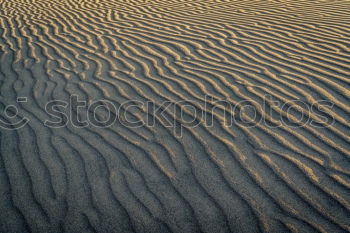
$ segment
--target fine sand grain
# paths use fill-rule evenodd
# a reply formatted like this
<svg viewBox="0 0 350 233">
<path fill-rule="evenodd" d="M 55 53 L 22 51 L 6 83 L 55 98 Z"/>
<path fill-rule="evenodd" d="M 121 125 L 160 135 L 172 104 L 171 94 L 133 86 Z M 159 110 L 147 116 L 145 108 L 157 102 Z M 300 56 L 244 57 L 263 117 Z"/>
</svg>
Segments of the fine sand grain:
<svg viewBox="0 0 350 233">
<path fill-rule="evenodd" d="M 0 0 L 0 121 L 11 125 L 23 118 L 30 120 L 25 126 L 14 130 L 0 128 L 0 233 L 103 232 L 148 232 L 152 233 L 227 232 L 247 233 L 264 232 L 320 232 L 335 233 L 350 232 L 350 1 L 294 1 L 164 0 Z M 177 103 L 177 108 L 185 109 L 182 117 L 174 113 L 177 109 L 165 108 L 165 119 L 156 117 L 153 124 L 134 128 L 119 121 L 108 127 L 76 127 L 70 122 L 64 127 L 54 128 L 43 125 L 46 120 L 58 120 L 45 111 L 46 104 L 53 100 L 68 101 L 73 94 L 81 101 L 109 100 L 117 107 L 123 106 L 127 119 L 143 121 L 153 114 L 143 106 L 124 107 L 124 103 L 153 103 L 155 108 L 165 102 Z M 69 111 L 69 107 L 62 110 L 65 115 L 85 121 L 87 117 L 83 107 L 77 112 Z M 228 110 L 230 105 L 237 106 L 242 119 L 228 126 L 227 119 L 238 115 Z M 192 119 L 199 124 L 192 127 L 183 125 L 181 135 L 176 131 L 186 119 Z M 244 123 L 255 115 L 265 120 L 251 127 Z M 213 117 L 213 126 L 204 125 L 202 116 Z M 100 119 L 105 119 L 107 112 L 101 108 L 96 115 Z M 166 119 L 174 120 L 177 127 L 167 127 Z M 248 100 L 256 111 L 243 107 Z M 5 107 L 12 105 L 12 114 Z M 192 107 L 183 108 L 187 101 Z"/>
</svg>

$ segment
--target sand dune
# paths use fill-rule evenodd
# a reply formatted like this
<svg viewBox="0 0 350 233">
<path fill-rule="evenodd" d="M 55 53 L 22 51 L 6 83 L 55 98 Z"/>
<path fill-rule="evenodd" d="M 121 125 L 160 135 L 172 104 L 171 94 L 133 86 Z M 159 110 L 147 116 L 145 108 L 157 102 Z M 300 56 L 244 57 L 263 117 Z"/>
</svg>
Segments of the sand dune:
<svg viewBox="0 0 350 233">
<path fill-rule="evenodd" d="M 0 121 L 13 124 L 24 118 L 29 120 L 25 126 L 15 130 L 0 128 L 0 232 L 207 232 L 211 233 L 224 232 L 350 232 L 350 1 L 287 1 L 171 0 L 167 1 L 105 0 L 0 0 Z M 47 120 L 57 120 L 44 109 L 51 100 L 70 101 L 72 94 L 90 104 L 97 100 L 106 100 L 125 110 L 126 118 L 145 123 L 151 114 L 144 106 L 126 108 L 124 103 L 132 101 L 139 104 L 150 102 L 156 107 L 168 102 L 177 104 L 175 109 L 165 108 L 166 119 L 154 118 L 154 124 L 134 128 L 119 122 L 107 127 L 76 127 L 69 122 L 65 127 L 55 128 L 44 125 Z M 84 107 L 78 113 L 65 108 L 63 113 L 83 121 L 88 119 Z M 252 126 L 243 121 L 252 119 L 252 112 L 243 106 L 248 101 L 256 111 L 254 116 L 264 120 Z M 238 106 L 241 121 L 226 124 L 228 120 L 238 116 L 229 107 Z M 11 117 L 5 110 L 10 104 L 18 108 L 18 115 Z M 191 119 L 198 124 L 192 128 L 183 124 L 186 119 Z M 203 115 L 213 119 L 211 127 L 203 123 Z M 184 109 L 184 120 L 175 114 L 178 108 Z M 176 127 L 167 127 L 165 119 L 176 123 Z M 102 110 L 96 115 L 104 120 L 107 113 Z M 181 135 L 176 131 L 183 125 Z M 191 103 L 192 107 L 185 108 L 186 103 Z"/>
</svg>

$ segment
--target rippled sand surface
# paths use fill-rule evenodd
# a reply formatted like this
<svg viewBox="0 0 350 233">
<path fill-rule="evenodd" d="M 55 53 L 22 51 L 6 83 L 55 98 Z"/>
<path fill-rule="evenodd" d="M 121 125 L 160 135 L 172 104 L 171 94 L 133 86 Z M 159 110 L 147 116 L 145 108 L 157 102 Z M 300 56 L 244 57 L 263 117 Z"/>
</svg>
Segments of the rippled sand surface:
<svg viewBox="0 0 350 233">
<path fill-rule="evenodd" d="M 25 126 L 15 130 L 0 128 L 0 232 L 44 232 L 121 232 L 181 233 L 194 232 L 247 232 L 322 232 L 333 233 L 350 232 L 350 1 L 280 1 L 168 0 L 164 1 L 70 0 L 0 0 L 0 121 L 12 124 L 23 118 L 30 120 Z M 152 102 L 156 108 L 166 102 L 177 103 L 177 108 L 184 109 L 183 120 L 170 107 L 164 110 L 165 118 L 177 123 L 176 127 L 167 127 L 165 119 L 154 117 L 154 124 L 135 127 L 118 122 L 108 127 L 77 127 L 68 122 L 65 127 L 54 128 L 43 125 L 46 120 L 57 121 L 44 108 L 52 100 L 68 101 L 73 94 L 81 101 L 109 100 L 117 107 L 123 106 L 128 119 L 144 122 L 151 114 L 142 103 Z M 226 111 L 230 105 L 237 106 L 242 120 L 227 124 L 228 116 L 234 118 L 235 112 Z M 195 127 L 183 125 L 181 136 L 175 129 L 189 118 L 198 123 Z M 84 106 L 78 113 L 65 108 L 65 113 L 84 120 Z M 254 116 L 265 119 L 251 127 L 245 123 Z M 4 110 L 11 105 L 19 111 L 15 117 Z M 213 118 L 211 127 L 203 124 L 203 116 Z M 257 111 L 253 114 L 242 103 L 249 103 Z M 101 108 L 97 115 L 103 120 L 107 113 Z M 123 103 L 139 103 L 128 108 Z M 190 102 L 192 107 L 183 107 Z"/>
</svg>

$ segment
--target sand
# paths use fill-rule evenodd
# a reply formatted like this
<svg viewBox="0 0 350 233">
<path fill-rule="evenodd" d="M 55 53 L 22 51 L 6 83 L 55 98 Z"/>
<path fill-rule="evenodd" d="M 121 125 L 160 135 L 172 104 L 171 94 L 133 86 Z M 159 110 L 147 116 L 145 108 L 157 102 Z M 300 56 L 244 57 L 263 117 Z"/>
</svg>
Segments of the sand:
<svg viewBox="0 0 350 233">
<path fill-rule="evenodd" d="M 210 233 L 227 232 L 326 232 L 350 232 L 350 1 L 265 1 L 193 0 L 145 1 L 127 0 L 0 0 L 0 121 L 13 128 L 0 127 L 0 232 L 78 232 L 160 232 L 206 232 Z M 70 102 L 72 95 L 89 105 L 98 100 L 107 100 L 123 111 L 126 121 L 150 122 L 139 127 L 119 120 L 106 127 L 75 125 L 74 119 L 87 122 L 89 109 L 81 107 L 79 111 L 69 111 L 80 104 Z M 64 127 L 49 127 L 46 123 L 59 121 L 45 108 L 51 100 L 68 102 L 69 107 L 58 107 L 67 118 L 63 118 Z M 169 101 L 177 108 L 164 108 L 163 116 L 157 115 L 145 106 L 148 101 L 155 109 Z M 106 119 L 106 109 L 102 108 L 96 112 L 98 119 Z M 246 123 L 254 116 L 264 120 L 252 125 Z M 21 128 L 12 126 L 24 119 L 28 121 Z M 202 116 L 213 118 L 208 126 Z M 179 116 L 175 109 L 183 109 L 183 117 Z M 167 125 L 167 119 L 176 125 Z M 239 106 L 232 112 L 231 106 Z"/>
</svg>

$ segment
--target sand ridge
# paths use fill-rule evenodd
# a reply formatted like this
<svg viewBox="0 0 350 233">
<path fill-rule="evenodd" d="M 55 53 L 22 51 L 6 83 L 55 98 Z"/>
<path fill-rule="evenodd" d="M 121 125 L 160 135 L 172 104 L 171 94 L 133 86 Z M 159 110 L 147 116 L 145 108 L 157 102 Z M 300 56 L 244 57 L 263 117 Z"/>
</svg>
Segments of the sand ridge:
<svg viewBox="0 0 350 233">
<path fill-rule="evenodd" d="M 57 0 L 1 0 L 0 6 L 0 119 L 11 121 L 3 112 L 5 106 L 15 105 L 22 116 L 30 120 L 26 126 L 17 130 L 0 129 L 0 232 L 283 232 L 350 232 L 350 104 L 350 45 L 350 1 L 243 1 L 175 0 L 171 1 Z M 193 108 L 185 110 L 185 117 L 202 122 L 196 111 L 213 118 L 213 126 L 184 127 L 180 138 L 158 118 L 152 127 L 128 127 L 122 124 L 115 124 L 108 128 L 68 126 L 56 129 L 44 126 L 44 121 L 51 118 L 44 109 L 49 100 L 68 101 L 73 94 L 90 103 L 104 98 L 119 106 L 130 100 L 143 103 L 150 101 L 159 107 L 165 102 L 184 104 L 184 100 L 193 103 Z M 266 122 L 250 127 L 238 122 L 227 127 L 224 112 L 229 104 L 237 106 L 248 99 Z M 135 108 L 126 114 L 133 119 L 145 121 L 148 115 L 144 108 Z M 298 121 L 303 115 L 317 123 L 331 118 L 335 121 L 326 127 L 318 127 Z M 181 124 L 173 109 L 165 109 L 167 118 Z M 20 103 L 15 100 L 19 97 L 26 97 L 28 101 Z M 324 107 L 321 101 L 333 103 L 332 107 Z M 288 112 L 275 102 L 291 108 Z M 281 119 L 296 126 L 281 124 Z M 84 113 L 73 113 L 84 119 Z M 247 111 L 243 116 L 247 120 L 250 116 Z M 309 106 L 315 106 L 315 111 L 309 111 Z"/>
</svg>

